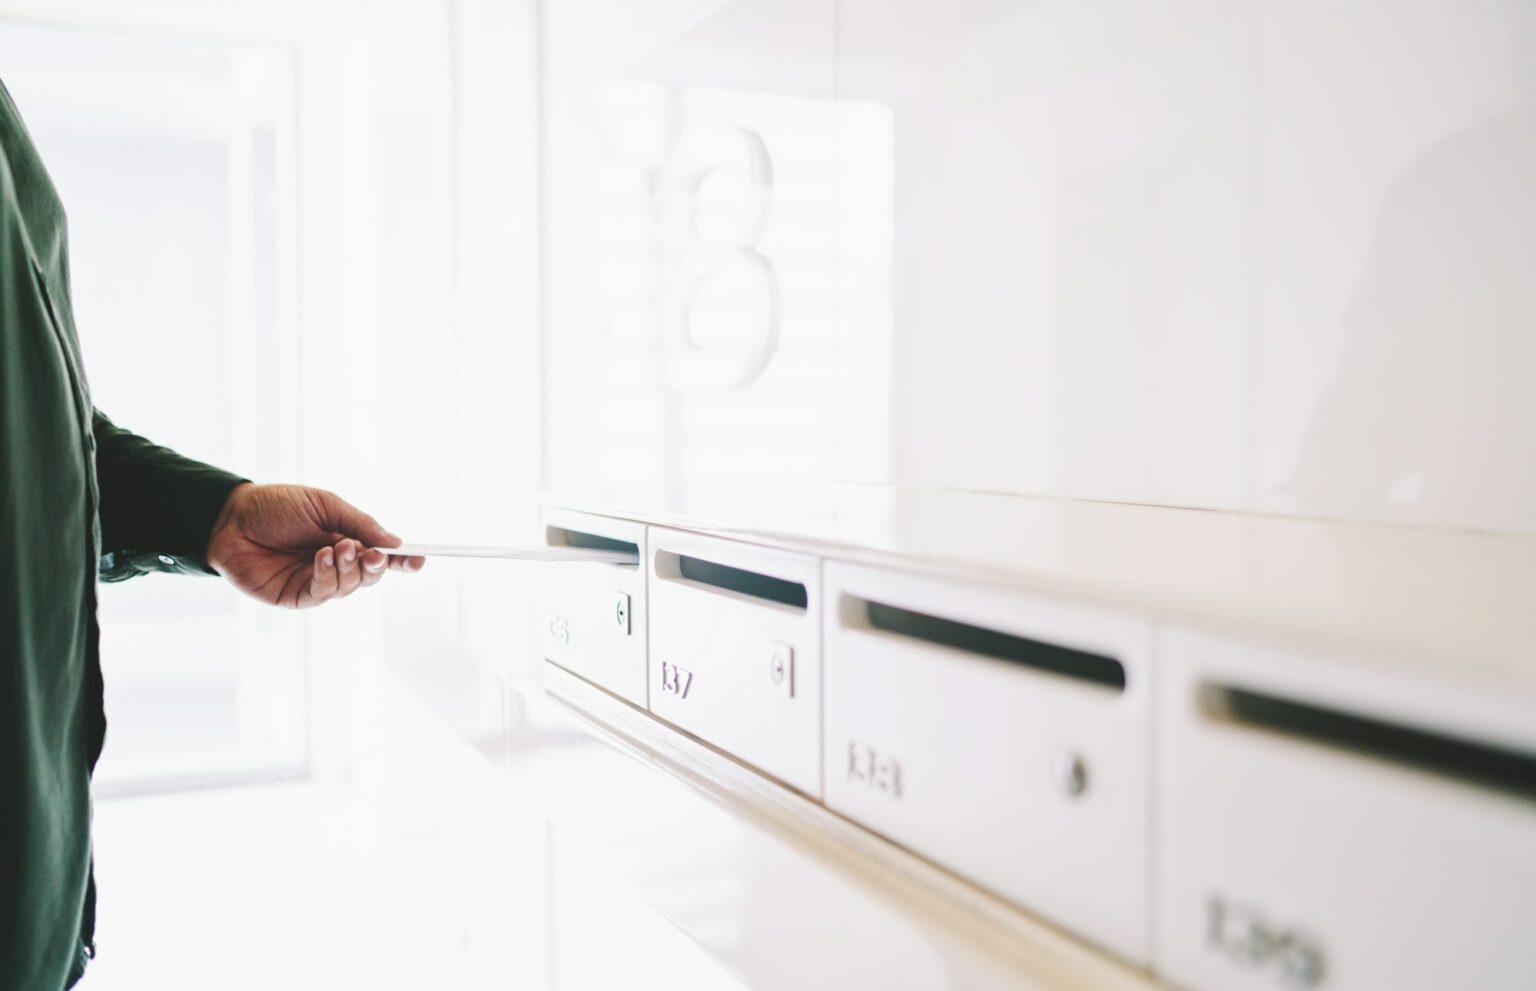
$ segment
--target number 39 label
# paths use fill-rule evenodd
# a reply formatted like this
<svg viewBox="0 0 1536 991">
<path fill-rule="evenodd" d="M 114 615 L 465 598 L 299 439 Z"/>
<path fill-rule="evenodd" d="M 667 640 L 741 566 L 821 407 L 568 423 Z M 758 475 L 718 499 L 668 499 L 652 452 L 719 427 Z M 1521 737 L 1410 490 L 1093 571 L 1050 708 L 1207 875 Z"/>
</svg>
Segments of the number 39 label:
<svg viewBox="0 0 1536 991">
<path fill-rule="evenodd" d="M 1321 984 L 1325 970 L 1323 953 L 1315 943 L 1292 929 L 1275 926 L 1258 910 L 1230 903 L 1219 896 L 1213 896 L 1206 903 L 1207 944 L 1234 962 L 1249 968 L 1272 970 L 1286 988 L 1314 988 Z"/>
</svg>

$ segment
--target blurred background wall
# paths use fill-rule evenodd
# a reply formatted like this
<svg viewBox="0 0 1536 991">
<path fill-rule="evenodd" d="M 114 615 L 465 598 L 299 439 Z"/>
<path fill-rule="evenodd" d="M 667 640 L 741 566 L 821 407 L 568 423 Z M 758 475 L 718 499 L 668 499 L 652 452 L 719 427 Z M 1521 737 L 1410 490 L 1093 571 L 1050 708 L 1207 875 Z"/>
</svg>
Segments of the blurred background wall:
<svg viewBox="0 0 1536 991">
<path fill-rule="evenodd" d="M 118 422 L 186 453 L 261 480 L 301 481 L 337 490 L 412 540 L 528 539 L 540 482 L 536 240 L 536 5 L 528 0 L 152 0 L 128 4 L 82 0 L 0 3 L 0 70 L 36 139 L 69 213 L 76 312 L 96 402 Z M 95 991 L 197 988 L 555 988 L 662 982 L 668 987 L 730 986 L 690 944 L 618 888 L 497 778 L 495 759 L 462 744 L 388 673 L 393 665 L 431 665 L 440 677 L 496 678 L 533 657 L 511 631 L 531 631 L 528 576 L 516 569 L 449 564 L 312 614 L 275 613 L 240 599 L 219 582 L 151 576 L 101 592 L 110 731 L 95 793 L 101 951 L 82 987 Z M 608 933 L 603 954 L 590 953 L 589 933 Z"/>
</svg>

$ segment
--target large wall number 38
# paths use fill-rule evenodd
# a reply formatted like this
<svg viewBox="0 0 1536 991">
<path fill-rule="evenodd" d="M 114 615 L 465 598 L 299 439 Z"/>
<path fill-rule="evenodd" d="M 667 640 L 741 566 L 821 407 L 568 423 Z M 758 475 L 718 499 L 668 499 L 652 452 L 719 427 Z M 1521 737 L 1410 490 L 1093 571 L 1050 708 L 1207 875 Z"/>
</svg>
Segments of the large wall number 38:
<svg viewBox="0 0 1536 991">
<path fill-rule="evenodd" d="M 774 267 L 758 247 L 769 218 L 773 186 L 772 164 L 766 144 L 756 132 L 743 128 L 725 127 L 686 132 L 667 156 L 655 194 L 661 267 L 655 285 L 656 324 L 665 387 L 679 394 L 725 393 L 748 386 L 762 374 L 777 348 L 780 316 L 779 286 Z"/>
</svg>

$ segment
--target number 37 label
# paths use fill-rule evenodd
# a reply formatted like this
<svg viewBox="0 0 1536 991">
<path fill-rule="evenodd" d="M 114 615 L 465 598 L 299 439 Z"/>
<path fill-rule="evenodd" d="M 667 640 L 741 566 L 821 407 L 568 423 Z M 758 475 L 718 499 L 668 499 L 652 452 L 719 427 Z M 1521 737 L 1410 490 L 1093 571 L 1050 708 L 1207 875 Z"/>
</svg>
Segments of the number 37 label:
<svg viewBox="0 0 1536 991">
<path fill-rule="evenodd" d="M 661 692 L 675 695 L 682 699 L 687 699 L 693 679 L 693 672 L 677 665 L 662 661 L 660 668 L 661 682 Z"/>
</svg>

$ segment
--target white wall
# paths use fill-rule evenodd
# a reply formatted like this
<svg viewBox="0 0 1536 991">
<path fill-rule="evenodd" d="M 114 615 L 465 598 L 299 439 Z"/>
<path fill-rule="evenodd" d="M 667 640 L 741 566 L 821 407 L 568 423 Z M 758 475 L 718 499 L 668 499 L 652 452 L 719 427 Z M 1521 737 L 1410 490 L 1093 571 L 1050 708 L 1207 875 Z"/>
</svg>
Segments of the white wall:
<svg viewBox="0 0 1536 991">
<path fill-rule="evenodd" d="M 827 482 L 958 489 L 1518 532 L 1536 529 L 1536 402 L 1523 373 L 1536 357 L 1535 218 L 1529 191 L 1536 26 L 1529 3 L 1414 2 L 1072 3 L 959 2 L 627 3 L 575 0 L 551 8 L 547 203 L 551 486 L 570 494 L 803 530 L 824 527 L 831 501 L 806 492 Z M 666 177 L 690 165 L 701 130 L 729 143 L 746 130 L 762 139 L 771 178 L 754 186 L 745 158 L 721 158 L 694 201 Z M 701 351 L 742 361 L 767 347 L 762 374 L 705 395 L 674 373 Z M 714 258 L 704 290 L 676 260 L 675 213 L 703 217 L 689 236 Z M 777 276 L 777 337 L 766 344 L 759 327 L 773 308 L 749 286 L 745 255 Z M 750 244 L 734 242 L 729 217 L 761 210 Z"/>
</svg>

